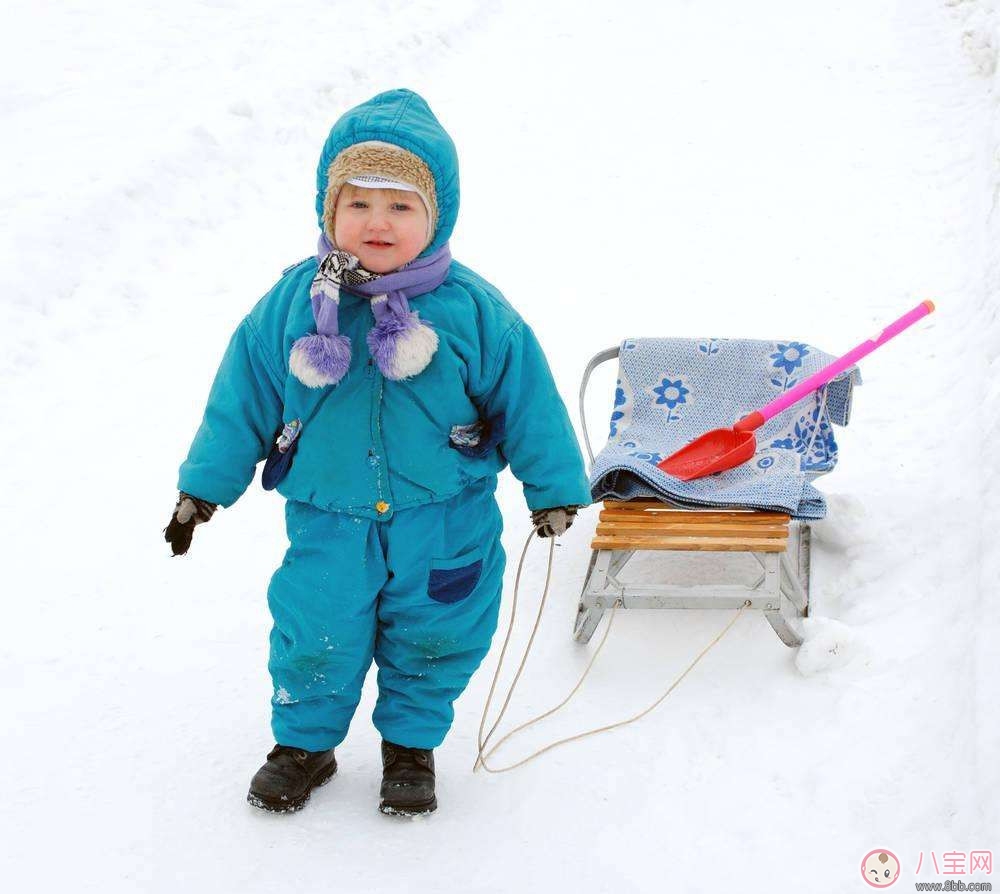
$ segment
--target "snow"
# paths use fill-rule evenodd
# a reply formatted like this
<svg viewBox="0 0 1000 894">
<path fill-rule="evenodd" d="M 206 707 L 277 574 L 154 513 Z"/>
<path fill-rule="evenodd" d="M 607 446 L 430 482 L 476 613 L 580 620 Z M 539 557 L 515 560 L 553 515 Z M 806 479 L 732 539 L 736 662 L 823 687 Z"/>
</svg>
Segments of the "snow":
<svg viewBox="0 0 1000 894">
<path fill-rule="evenodd" d="M 11 426 L 0 537 L 4 545 L 2 692 L 7 711 L 0 876 L 11 889 L 44 891 L 499 890 L 853 890 L 862 856 L 881 846 L 900 856 L 903 884 L 931 880 L 929 852 L 1000 849 L 998 637 L 1000 369 L 1000 114 L 1000 21 L 995 0 L 620 4 L 368 2 L 177 0 L 171 4 L 11 0 L 0 36 L 0 116 L 4 132 L 0 262 L 0 410 Z M 257 488 L 197 532 L 189 557 L 171 561 L 161 535 L 174 501 L 175 473 L 198 423 L 212 375 L 232 328 L 285 267 L 313 250 L 315 161 L 330 124 L 346 107 L 396 85 L 421 91 L 457 141 L 464 199 L 452 251 L 502 289 L 537 331 L 570 408 L 589 356 L 632 335 L 796 337 L 838 354 L 926 297 L 939 310 L 865 363 L 838 470 L 821 481 L 831 512 L 814 530 L 813 613 L 802 648 L 786 649 L 759 615 L 745 614 L 657 709 L 637 723 L 556 749 L 507 775 L 472 774 L 477 728 L 509 616 L 503 611 L 493 650 L 456 707 L 454 729 L 437 753 L 439 812 L 413 824 L 376 812 L 380 767 L 371 676 L 335 776 L 300 813 L 272 817 L 245 804 L 246 784 L 270 748 L 266 586 L 286 547 L 280 498 Z M 563 712 L 512 739 L 490 763 L 508 764 L 555 739 L 633 715 L 653 701 L 732 617 L 729 612 L 621 613 L 583 689 Z M 546 614 L 503 730 L 558 703 L 574 684 L 601 636 L 584 648 L 569 638 L 597 509 L 588 509 L 559 544 Z M 509 559 L 506 604 L 529 521 L 518 484 L 505 473 L 499 490 Z M 544 581 L 545 547 L 536 543 L 526 565 L 513 657 L 524 647 Z M 608 414 L 615 372 L 606 364 L 593 378 L 587 416 L 598 433 Z"/>
</svg>

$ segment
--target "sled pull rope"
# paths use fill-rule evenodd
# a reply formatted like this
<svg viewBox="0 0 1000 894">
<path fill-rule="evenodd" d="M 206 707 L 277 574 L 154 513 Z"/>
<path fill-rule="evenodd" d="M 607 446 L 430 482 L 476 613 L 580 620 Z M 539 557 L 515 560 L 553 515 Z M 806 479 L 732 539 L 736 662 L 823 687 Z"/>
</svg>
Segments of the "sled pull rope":
<svg viewBox="0 0 1000 894">
<path fill-rule="evenodd" d="M 508 732 L 486 753 L 486 747 L 500 723 L 509 704 L 524 667 L 539 626 L 550 584 L 555 542 L 550 538 L 546 578 L 535 623 L 518 668 L 496 720 L 484 739 L 483 731 L 511 636 L 516 615 L 520 580 L 528 548 L 536 534 L 537 526 L 529 535 L 524 545 L 516 573 L 510 623 L 481 719 L 478 736 L 478 753 L 473 772 L 481 766 L 489 773 L 499 773 L 511 770 L 558 746 L 635 722 L 656 708 L 674 689 L 714 645 L 720 641 L 751 603 L 747 599 L 723 629 L 697 656 L 658 699 L 642 711 L 630 718 L 584 732 L 553 742 L 521 760 L 506 767 L 492 768 L 485 762 L 507 740 L 516 733 L 553 714 L 569 702 L 582 685 L 607 639 L 617 610 L 624 603 L 620 597 L 616 599 L 600 642 L 578 682 L 561 703 Z"/>
</svg>

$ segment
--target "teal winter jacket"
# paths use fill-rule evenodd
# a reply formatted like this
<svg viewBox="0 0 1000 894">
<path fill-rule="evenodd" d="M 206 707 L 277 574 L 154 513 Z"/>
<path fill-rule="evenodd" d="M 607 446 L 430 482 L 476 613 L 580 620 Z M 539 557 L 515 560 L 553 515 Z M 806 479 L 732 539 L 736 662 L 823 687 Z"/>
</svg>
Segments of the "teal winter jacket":
<svg viewBox="0 0 1000 894">
<path fill-rule="evenodd" d="M 312 257 L 288 269 L 239 325 L 231 339 L 211 389 L 203 420 L 179 475 L 179 490 L 224 506 L 232 506 L 252 481 L 256 465 L 268 455 L 283 424 L 297 418 L 303 423 L 292 465 L 276 489 L 285 497 L 331 511 L 385 520 L 398 510 L 449 498 L 477 479 L 495 475 L 508 464 L 523 486 L 529 510 L 591 502 L 579 446 L 543 353 L 532 331 L 496 288 L 454 260 L 445 281 L 434 290 L 410 299 L 411 307 L 436 330 L 440 344 L 429 365 L 412 379 L 386 380 L 371 360 L 365 338 L 374 323 L 369 299 L 341 290 L 339 330 L 352 341 L 352 360 L 347 374 L 335 385 L 317 389 L 305 386 L 288 371 L 292 343 L 315 329 L 309 290 L 319 262 Z M 344 147 L 370 139 L 398 144 L 421 157 L 434 174 L 440 215 L 434 239 L 423 254 L 435 251 L 450 237 L 458 210 L 458 166 L 453 144 L 424 101 L 411 91 L 394 89 L 349 112 L 335 124 L 325 144 L 318 169 L 317 212 L 321 226 L 328 165 Z M 506 420 L 504 438 L 482 457 L 467 456 L 448 440 L 453 427 L 501 416 Z"/>
</svg>

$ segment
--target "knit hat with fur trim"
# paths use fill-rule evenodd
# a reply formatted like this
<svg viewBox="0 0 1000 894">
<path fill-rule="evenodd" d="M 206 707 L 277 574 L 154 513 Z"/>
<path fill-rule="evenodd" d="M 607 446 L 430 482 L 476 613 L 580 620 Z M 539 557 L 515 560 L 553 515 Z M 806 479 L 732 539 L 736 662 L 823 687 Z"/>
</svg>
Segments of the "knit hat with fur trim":
<svg viewBox="0 0 1000 894">
<path fill-rule="evenodd" d="M 344 184 L 353 178 L 364 175 L 373 175 L 412 186 L 420 197 L 427 211 L 428 221 L 428 230 L 423 248 L 427 247 L 433 240 L 438 220 L 438 210 L 434 178 L 427 164 L 415 154 L 394 144 L 378 141 L 365 141 L 347 147 L 338 154 L 330 165 L 327 173 L 328 183 L 324 199 L 323 214 L 324 231 L 331 243 L 335 245 L 334 233 L 336 204 L 340 191 Z"/>
</svg>

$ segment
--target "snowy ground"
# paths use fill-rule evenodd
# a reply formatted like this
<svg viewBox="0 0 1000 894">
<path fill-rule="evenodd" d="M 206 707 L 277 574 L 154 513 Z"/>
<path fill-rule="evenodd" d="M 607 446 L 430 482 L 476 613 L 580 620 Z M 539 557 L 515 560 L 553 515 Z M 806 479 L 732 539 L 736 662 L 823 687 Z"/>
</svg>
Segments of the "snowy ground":
<svg viewBox="0 0 1000 894">
<path fill-rule="evenodd" d="M 890 848 L 903 861 L 902 886 L 933 880 L 929 854 L 1000 848 L 997 685 L 1000 366 L 999 26 L 995 0 L 845 0 L 839 3 L 481 3 L 175 0 L 174 4 L 11 1 L 0 37 L 3 220 L 0 224 L 0 410 L 10 424 L 0 541 L 5 545 L 0 690 L 8 714 L 0 763 L 7 806 L 0 824 L 0 879 L 13 891 L 649 891 L 860 891 L 859 860 L 874 847 Z M 389 821 L 375 811 L 379 770 L 371 684 L 339 756 L 342 772 L 296 816 L 270 817 L 245 805 L 246 784 L 269 747 L 266 584 L 285 547 L 280 499 L 257 488 L 198 532 L 190 557 L 171 561 L 160 538 L 173 504 L 175 479 L 230 330 L 285 266 L 312 251 L 314 166 L 330 123 L 348 106 L 395 85 L 421 91 L 456 139 L 463 167 L 463 203 L 453 253 L 500 286 L 538 332 L 570 406 L 588 356 L 631 335 L 797 337 L 837 354 L 927 296 L 939 313 L 866 362 L 851 427 L 840 432 L 842 467 L 823 481 L 831 513 L 815 530 L 813 618 L 801 650 L 785 649 L 758 615 L 743 617 L 656 712 L 631 727 L 555 750 L 509 775 L 471 775 L 476 728 L 505 630 L 457 708 L 454 730 L 438 752 L 440 811 L 427 821 Z M 496 756 L 503 764 L 560 736 L 629 716 L 651 702 L 730 618 L 728 613 L 690 612 L 677 617 L 621 614 L 584 690 L 566 711 Z M 559 545 L 549 607 L 510 719 L 516 723 L 560 700 L 592 654 L 569 636 L 596 513 L 590 509 Z M 511 575 L 529 524 L 518 484 L 505 474 L 501 488 Z M 516 644 L 524 644 L 542 584 L 545 549 L 531 553 Z M 591 415 L 604 428 L 614 370 L 595 377 Z"/>
</svg>

